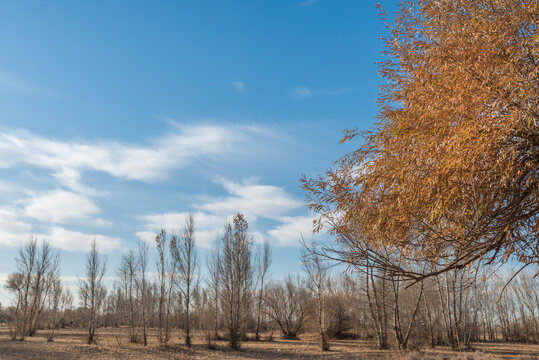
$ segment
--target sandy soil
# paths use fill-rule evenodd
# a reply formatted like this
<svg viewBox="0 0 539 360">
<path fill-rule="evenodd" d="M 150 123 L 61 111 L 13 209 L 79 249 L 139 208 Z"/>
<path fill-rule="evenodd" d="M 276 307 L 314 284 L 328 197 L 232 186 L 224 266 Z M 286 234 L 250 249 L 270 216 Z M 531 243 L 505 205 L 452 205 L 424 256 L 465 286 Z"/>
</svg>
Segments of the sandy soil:
<svg viewBox="0 0 539 360">
<path fill-rule="evenodd" d="M 273 341 L 248 341 L 243 343 L 241 351 L 229 351 L 224 341 L 217 342 L 215 350 L 208 350 L 201 338 L 195 336 L 192 349 L 188 349 L 181 344 L 178 333 L 173 333 L 173 339 L 168 346 L 161 346 L 157 343 L 155 331 L 150 334 L 148 347 L 140 344 L 132 344 L 127 341 L 126 329 L 99 329 L 98 345 L 86 345 L 84 331 L 79 329 L 63 329 L 58 331 L 54 342 L 47 342 L 44 330 L 32 338 L 28 338 L 23 342 L 9 340 L 7 329 L 0 329 L 0 359 L 41 359 L 45 360 L 84 359 L 280 359 L 389 359 L 409 360 L 422 359 L 442 360 L 446 359 L 479 360 L 522 359 L 539 359 L 539 345 L 511 344 L 474 344 L 475 352 L 454 353 L 443 347 L 433 350 L 426 350 L 412 352 L 380 351 L 375 349 L 375 344 L 354 340 L 333 340 L 330 352 L 321 352 L 317 347 L 316 337 L 313 333 L 304 335 L 298 340 L 289 340 L 277 339 Z"/>
</svg>

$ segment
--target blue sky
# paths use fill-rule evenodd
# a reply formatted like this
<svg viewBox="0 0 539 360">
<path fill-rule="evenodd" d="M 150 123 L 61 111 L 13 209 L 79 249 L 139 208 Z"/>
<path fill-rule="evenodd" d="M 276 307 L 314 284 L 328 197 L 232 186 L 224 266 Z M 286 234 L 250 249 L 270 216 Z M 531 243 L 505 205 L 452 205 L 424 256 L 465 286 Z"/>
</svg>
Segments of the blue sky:
<svg viewBox="0 0 539 360">
<path fill-rule="evenodd" d="M 358 144 L 338 144 L 343 129 L 358 127 L 364 130 L 374 123 L 379 80 L 376 62 L 381 59 L 383 23 L 377 16 L 374 2 L 354 0 L 195 1 L 102 1 L 82 2 L 3 1 L 0 5 L 0 282 L 13 270 L 17 248 L 32 234 L 47 240 L 62 251 L 62 278 L 71 283 L 82 274 L 84 256 L 90 240 L 96 238 L 107 255 L 111 277 L 121 253 L 152 237 L 162 226 L 171 232 L 181 229 L 187 212 L 194 213 L 202 261 L 208 248 L 219 236 L 226 221 L 239 211 L 246 214 L 255 239 L 269 239 L 273 249 L 273 278 L 300 271 L 298 238 L 309 233 L 312 216 L 304 205 L 304 195 L 298 182 L 302 173 L 313 175 L 324 171 L 335 160 Z M 8 304 L 8 294 L 1 288 L 0 302 Z M 391 11 L 394 3 L 382 2 Z"/>
</svg>

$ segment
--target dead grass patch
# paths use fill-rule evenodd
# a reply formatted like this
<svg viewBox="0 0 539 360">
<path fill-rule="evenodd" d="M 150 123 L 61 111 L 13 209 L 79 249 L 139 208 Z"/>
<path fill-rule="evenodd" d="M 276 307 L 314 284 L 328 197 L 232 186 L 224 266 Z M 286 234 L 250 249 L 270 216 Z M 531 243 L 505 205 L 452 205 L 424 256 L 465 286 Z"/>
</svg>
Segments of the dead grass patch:
<svg viewBox="0 0 539 360">
<path fill-rule="evenodd" d="M 228 349 L 226 341 L 221 339 L 214 342 L 214 349 L 209 349 L 202 333 L 193 335 L 193 346 L 189 349 L 184 346 L 182 334 L 176 331 L 172 334 L 171 341 L 166 345 L 158 343 L 155 329 L 150 330 L 148 346 L 130 343 L 125 329 L 99 329 L 97 333 L 99 337 L 97 345 L 87 345 L 84 329 L 60 329 L 52 342 L 47 342 L 46 332 L 42 332 L 33 337 L 29 337 L 23 342 L 9 340 L 9 329 L 0 328 L 0 359 L 40 359 L 44 360 L 75 359 L 219 359 L 231 360 L 244 359 L 290 359 L 313 360 L 347 359 L 354 360 L 381 359 L 393 360 L 468 360 L 539 359 L 539 345 L 491 343 L 474 344 L 475 351 L 458 353 L 452 352 L 447 348 L 427 349 L 411 352 L 387 351 L 377 350 L 373 342 L 359 340 L 341 339 L 331 341 L 331 352 L 322 352 L 319 348 L 316 334 L 305 334 L 294 340 L 283 339 L 278 336 L 273 336 L 273 341 L 245 341 L 240 351 L 232 351 Z M 270 334 L 264 334 L 263 339 L 267 339 Z"/>
</svg>

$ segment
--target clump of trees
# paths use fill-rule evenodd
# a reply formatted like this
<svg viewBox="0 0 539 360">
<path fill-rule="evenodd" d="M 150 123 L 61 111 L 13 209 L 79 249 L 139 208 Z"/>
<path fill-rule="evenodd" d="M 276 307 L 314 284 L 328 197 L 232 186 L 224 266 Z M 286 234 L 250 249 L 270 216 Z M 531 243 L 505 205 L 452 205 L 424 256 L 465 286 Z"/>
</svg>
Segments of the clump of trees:
<svg viewBox="0 0 539 360">
<path fill-rule="evenodd" d="M 238 348 L 243 341 L 256 340 L 272 340 L 277 332 L 285 339 L 297 339 L 305 333 L 318 333 L 321 349 L 328 350 L 333 339 L 341 338 L 373 340 L 379 348 L 414 349 L 423 346 L 447 345 L 456 348 L 467 348 L 476 341 L 511 341 L 539 343 L 539 279 L 530 271 L 521 271 L 510 283 L 511 274 L 499 276 L 489 268 L 452 269 L 416 283 L 412 280 L 388 276 L 388 271 L 374 266 L 351 268 L 344 274 L 324 257 L 319 244 L 306 244 L 301 258 L 305 275 L 287 276 L 281 282 L 277 279 L 263 280 L 270 271 L 271 250 L 267 242 L 261 246 L 254 246 L 245 216 L 238 214 L 231 224 L 227 224 L 217 246 L 211 251 L 207 262 L 208 270 L 203 280 L 194 265 L 187 301 L 187 276 L 177 262 L 188 264 L 188 257 L 178 255 L 182 246 L 185 255 L 191 251 L 191 264 L 197 264 L 196 229 L 193 219 L 188 219 L 181 235 L 169 235 L 163 231 L 156 234 L 155 273 L 143 266 L 152 263 L 147 245 L 142 244 L 135 250 L 125 253 L 116 269 L 117 279 L 108 289 L 105 283 L 105 260 L 94 241 L 87 256 L 84 278 L 80 280 L 79 307 L 74 308 L 71 295 L 58 278 L 59 262 L 51 260 L 43 287 L 37 319 L 28 316 L 23 330 L 24 287 L 15 284 L 25 284 L 18 272 L 10 275 L 5 285 L 14 295 L 13 306 L 0 310 L 0 317 L 10 323 L 17 339 L 22 340 L 20 333 L 30 337 L 29 327 L 32 323 L 32 335 L 40 329 L 46 329 L 46 337 L 52 340 L 57 327 L 73 326 L 87 328 L 87 341 L 95 343 L 100 327 L 113 327 L 130 341 L 143 344 L 149 337 L 148 328 L 157 328 L 156 340 L 164 344 L 170 341 L 172 331 L 178 332 L 186 346 L 192 345 L 193 331 L 200 335 L 211 349 L 217 340 L 226 340 L 231 348 Z M 37 239 L 31 239 L 22 249 L 17 258 L 20 270 L 26 262 L 27 254 L 40 254 L 39 259 L 56 259 L 57 255 L 51 249 L 40 252 L 49 245 L 38 246 Z M 36 269 L 30 277 L 32 279 L 28 298 L 34 299 L 38 275 Z"/>
</svg>

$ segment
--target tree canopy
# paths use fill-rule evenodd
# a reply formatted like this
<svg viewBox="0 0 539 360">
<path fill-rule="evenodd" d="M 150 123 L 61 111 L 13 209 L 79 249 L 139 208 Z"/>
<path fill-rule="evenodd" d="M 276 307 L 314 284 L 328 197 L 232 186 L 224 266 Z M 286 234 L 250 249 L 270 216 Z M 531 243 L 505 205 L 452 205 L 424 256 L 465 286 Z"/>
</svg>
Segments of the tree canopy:
<svg viewBox="0 0 539 360">
<path fill-rule="evenodd" d="M 539 18 L 539 2 L 534 0 L 413 0 L 402 3 L 394 23 L 388 25 L 388 36 L 384 39 L 386 60 L 379 64 L 380 75 L 386 80 L 378 99 L 379 109 L 376 125 L 368 131 L 346 130 L 342 142 L 362 138 L 360 147 L 337 161 L 335 167 L 319 177 L 302 179 L 309 206 L 318 214 L 314 231 L 327 227 L 338 238 L 336 250 L 342 261 L 353 263 L 368 260 L 375 264 L 387 263 L 387 253 L 396 253 L 410 261 L 428 261 L 435 265 L 429 274 L 463 267 L 478 261 L 497 263 L 516 260 L 525 265 L 539 262 L 538 197 L 539 129 L 538 89 L 539 79 L 539 35 L 537 29 Z M 419 279 L 426 276 L 393 264 L 393 269 L 412 278 Z"/>
</svg>

